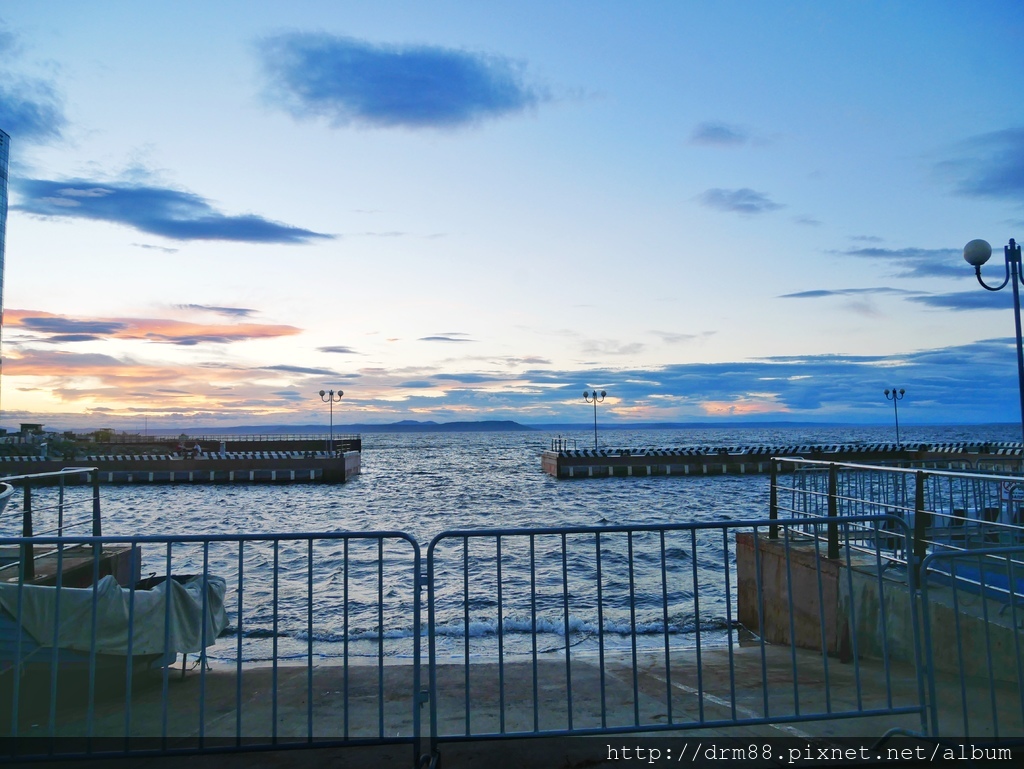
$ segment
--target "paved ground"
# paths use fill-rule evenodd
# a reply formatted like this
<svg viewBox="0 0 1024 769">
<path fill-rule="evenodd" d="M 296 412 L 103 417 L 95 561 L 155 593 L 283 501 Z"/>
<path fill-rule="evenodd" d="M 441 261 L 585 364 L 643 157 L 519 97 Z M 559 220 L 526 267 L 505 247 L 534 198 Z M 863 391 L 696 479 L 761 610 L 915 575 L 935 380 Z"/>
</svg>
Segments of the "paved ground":
<svg viewBox="0 0 1024 769">
<path fill-rule="evenodd" d="M 439 747 L 443 767 L 549 766 L 566 768 L 623 765 L 625 747 L 647 746 L 661 751 L 657 764 L 695 753 L 697 745 L 729 747 L 728 759 L 746 757 L 741 748 L 772 743 L 780 752 L 804 745 L 870 745 L 892 727 L 921 731 L 920 713 L 849 718 L 827 717 L 875 709 L 914 708 L 919 700 L 917 679 L 907 667 L 894 665 L 887 673 L 878 661 L 847 665 L 811 652 L 756 646 L 704 651 L 699 667 L 692 650 L 674 652 L 668 676 L 663 655 L 641 657 L 635 669 L 629 657 L 607 658 L 603 673 L 595 658 L 574 657 L 569 687 L 563 658 L 504 664 L 474 663 L 469 669 L 469 719 L 466 710 L 466 670 L 458 665 L 438 666 L 436 703 L 440 734 L 474 736 L 546 729 L 607 727 L 628 729 L 672 722 L 693 727 L 654 742 L 638 741 L 636 735 L 445 742 Z M 92 713 L 63 699 L 52 725 L 47 699 L 28 689 L 19 725 L 19 744 L 27 750 L 45 749 L 52 734 L 56 751 L 124 749 L 124 734 L 133 734 L 133 748 L 163 746 L 188 750 L 200 744 L 226 746 L 239 734 L 264 741 L 275 733 L 282 744 L 312 739 L 372 739 L 381 734 L 404 742 L 384 746 L 314 748 L 166 758 L 135 756 L 126 759 L 78 761 L 75 766 L 168 768 L 188 762 L 190 769 L 233 769 L 237 767 L 407 767 L 430 748 L 426 741 L 414 749 L 412 692 L 417 691 L 409 664 L 383 667 L 281 667 L 276 674 L 277 701 L 271 697 L 276 678 L 272 668 L 245 668 L 240 682 L 231 668 L 171 677 L 165 685 L 159 678 L 138 682 L 127 713 L 123 693 L 104 691 Z M 990 736 L 997 721 L 1003 735 L 1024 736 L 1019 691 L 1008 687 L 991 692 L 986 688 L 970 689 L 966 701 L 972 735 Z M 944 734 L 962 734 L 964 708 L 957 681 L 940 681 Z M 724 727 L 725 722 L 762 720 L 766 712 L 775 723 Z M 422 733 L 429 734 L 429 706 L 420 707 Z M 118 736 L 119 741 L 84 741 L 88 734 Z M 986 727 L 985 722 L 994 702 L 999 715 Z M 809 721 L 790 720 L 810 715 L 823 718 Z M 630 765 L 639 765 L 633 750 Z"/>
</svg>

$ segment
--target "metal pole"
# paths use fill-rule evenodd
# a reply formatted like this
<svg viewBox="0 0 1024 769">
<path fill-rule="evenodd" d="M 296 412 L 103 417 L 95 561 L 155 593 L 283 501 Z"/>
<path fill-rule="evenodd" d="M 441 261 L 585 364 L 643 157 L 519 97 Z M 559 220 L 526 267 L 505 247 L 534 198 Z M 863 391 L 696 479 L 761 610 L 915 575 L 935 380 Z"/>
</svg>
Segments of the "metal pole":
<svg viewBox="0 0 1024 769">
<path fill-rule="evenodd" d="M 598 447 L 597 426 L 597 402 L 595 398 L 594 405 L 594 443 L 595 451 Z M 1019 315 L 1018 317 L 1018 328 L 1019 326 Z M 1020 339 L 1018 334 L 1018 343 Z"/>
<path fill-rule="evenodd" d="M 598 447 L 597 426 L 597 403 L 603 401 L 605 398 L 607 393 L 603 389 L 599 394 L 595 389 L 592 393 L 585 390 L 583 394 L 585 402 L 594 404 L 594 447 L 596 452 Z"/>
<path fill-rule="evenodd" d="M 829 466 L 828 489 L 828 515 L 829 521 L 827 529 L 827 557 L 833 561 L 840 557 L 839 546 L 838 526 L 837 522 L 838 516 L 837 491 L 837 467 L 832 462 Z"/>
<path fill-rule="evenodd" d="M 1024 347 L 1022 347 L 1022 335 L 1019 288 L 1018 283 L 1021 273 L 1021 248 L 1012 237 L 1008 246 L 1004 247 L 1006 260 L 1010 266 L 1013 289 L 1013 295 L 1017 359 L 1020 405 L 1021 409 L 1022 442 L 1024 442 Z"/>
<path fill-rule="evenodd" d="M 898 412 L 897 399 L 894 398 L 893 402 L 894 404 L 895 427 L 896 433 L 896 442 L 898 446 L 900 443 L 899 431 Z"/>
</svg>

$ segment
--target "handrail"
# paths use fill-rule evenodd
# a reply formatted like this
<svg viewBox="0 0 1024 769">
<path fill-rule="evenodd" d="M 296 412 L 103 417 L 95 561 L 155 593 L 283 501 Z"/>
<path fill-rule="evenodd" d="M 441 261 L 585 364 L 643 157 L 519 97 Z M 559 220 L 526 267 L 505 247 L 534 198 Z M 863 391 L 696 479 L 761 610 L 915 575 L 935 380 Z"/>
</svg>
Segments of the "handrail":
<svg viewBox="0 0 1024 769">
<path fill-rule="evenodd" d="M 870 511 L 889 513 L 907 521 L 913 533 L 911 547 L 900 556 L 894 549 L 893 560 L 909 564 L 916 579 L 926 555 L 933 552 L 970 551 L 1008 540 L 1015 543 L 1024 542 L 1024 477 L 1017 475 L 895 467 L 872 464 L 805 459 L 797 457 L 773 457 L 771 461 L 769 520 L 828 518 L 829 558 L 837 557 L 835 537 L 840 519 Z M 769 531 L 770 540 L 778 537 L 777 528 Z M 844 473 L 842 485 L 836 481 L 839 473 Z"/>
<path fill-rule="evenodd" d="M 18 564 L 24 580 L 31 581 L 35 578 L 34 562 L 48 554 L 63 549 L 67 546 L 64 540 L 65 530 L 91 525 L 92 537 L 102 536 L 101 509 L 98 472 L 96 467 L 69 467 L 56 471 L 24 474 L 2 477 L 0 481 L 9 485 L 18 482 L 23 488 L 21 534 L 27 541 L 22 544 Z M 70 521 L 66 519 L 65 512 L 75 503 L 69 503 L 65 497 L 65 478 L 84 474 L 91 475 L 91 498 L 79 500 L 78 505 L 89 505 L 91 509 L 88 514 Z M 41 507 L 34 505 L 33 486 L 49 486 L 54 478 L 58 482 L 57 502 Z M 53 534 L 58 536 L 57 548 L 36 555 L 33 540 L 40 541 Z M 55 526 L 41 531 L 36 530 L 37 515 L 46 512 L 55 513 Z"/>
</svg>

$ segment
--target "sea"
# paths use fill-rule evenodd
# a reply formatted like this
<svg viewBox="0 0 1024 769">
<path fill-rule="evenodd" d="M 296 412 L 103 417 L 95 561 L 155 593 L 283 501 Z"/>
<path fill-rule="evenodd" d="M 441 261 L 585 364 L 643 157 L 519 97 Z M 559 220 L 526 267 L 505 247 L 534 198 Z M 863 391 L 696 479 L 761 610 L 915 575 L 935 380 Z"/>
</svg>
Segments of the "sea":
<svg viewBox="0 0 1024 769">
<path fill-rule="evenodd" d="M 273 534 L 319 532 L 402 532 L 419 544 L 425 562 L 429 543 L 444 531 L 489 529 L 517 530 L 547 527 L 605 527 L 762 519 L 768 517 L 768 475 L 610 478 L 559 481 L 541 471 L 541 455 L 556 439 L 581 448 L 594 446 L 593 430 L 572 431 L 367 433 L 363 437 L 360 475 L 344 484 L 274 484 L 115 486 L 102 487 L 104 536 Z M 592 541 L 507 536 L 498 552 L 493 541 L 444 540 L 436 552 L 450 559 L 437 575 L 435 636 L 439 656 L 482 658 L 572 649 L 579 654 L 619 646 L 623 649 L 689 641 L 729 643 L 736 637 L 732 604 L 735 579 L 722 584 L 720 567 L 732 568 L 733 553 L 719 534 L 685 535 L 667 544 L 646 534 L 604 538 L 601 607 L 593 594 L 595 553 Z M 226 603 L 231 623 L 208 654 L 213 662 L 261 664 L 269 661 L 408 660 L 426 631 L 424 623 L 417 632 L 411 608 L 412 547 L 402 540 L 388 543 L 388 568 L 382 567 L 385 551 L 377 541 L 318 543 L 315 555 L 303 543 L 249 544 L 239 559 L 237 545 L 218 545 L 201 554 L 193 548 L 184 568 L 224 575 L 228 584 Z M 598 431 L 601 447 L 769 446 L 895 442 L 893 426 L 788 426 Z M 1020 440 L 1017 425 L 905 426 L 899 430 L 902 443 Z M 660 587 L 666 551 L 685 581 L 669 594 Z M 164 550 L 144 547 L 143 571 L 165 572 Z M 501 602 L 497 602 L 496 559 L 502 561 Z M 532 558 L 536 566 L 532 585 L 522 569 Z M 698 590 L 703 591 L 702 611 L 693 602 Z"/>
</svg>

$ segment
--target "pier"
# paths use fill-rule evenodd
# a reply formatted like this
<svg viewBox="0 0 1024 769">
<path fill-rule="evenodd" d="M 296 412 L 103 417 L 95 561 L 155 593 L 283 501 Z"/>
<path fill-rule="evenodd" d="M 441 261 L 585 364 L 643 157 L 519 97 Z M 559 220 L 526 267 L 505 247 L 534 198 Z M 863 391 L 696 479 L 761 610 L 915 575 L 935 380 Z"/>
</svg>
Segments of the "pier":
<svg viewBox="0 0 1024 769">
<path fill-rule="evenodd" d="M 94 467 L 102 484 L 288 483 L 305 482 L 344 483 L 361 472 L 361 436 L 339 436 L 331 442 L 326 436 L 232 435 L 162 437 L 122 435 L 107 440 L 76 443 L 76 450 L 70 456 L 52 457 L 36 454 L 0 456 L 0 475 L 52 473 L 70 466 Z"/>
<path fill-rule="evenodd" d="M 868 463 L 964 470 L 983 469 L 992 472 L 1020 472 L 1024 464 L 1024 445 L 1011 442 L 990 443 L 974 442 L 934 444 L 812 444 L 736 446 L 647 447 L 582 449 L 569 447 L 557 439 L 541 455 L 542 471 L 560 479 L 667 476 L 681 477 L 732 474 L 757 474 L 770 472 L 771 457 L 798 457 L 811 460 Z"/>
</svg>

